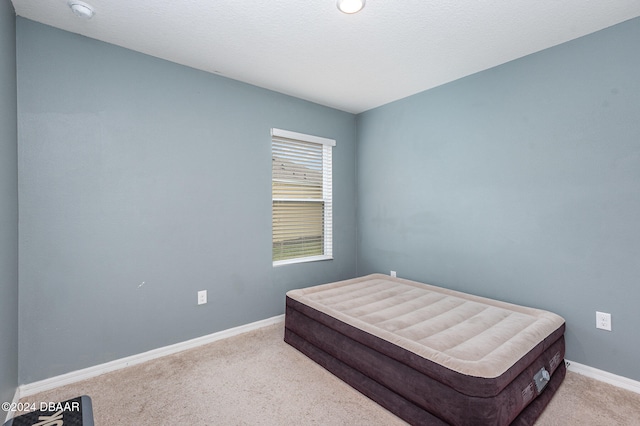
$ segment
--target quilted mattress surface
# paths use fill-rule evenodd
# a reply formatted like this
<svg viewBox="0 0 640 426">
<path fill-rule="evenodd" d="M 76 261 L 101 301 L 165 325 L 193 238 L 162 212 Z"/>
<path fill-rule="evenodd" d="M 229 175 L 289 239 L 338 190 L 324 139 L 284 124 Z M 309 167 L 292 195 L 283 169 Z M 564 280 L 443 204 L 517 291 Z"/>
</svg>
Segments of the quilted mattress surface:
<svg viewBox="0 0 640 426">
<path fill-rule="evenodd" d="M 551 312 L 507 303 L 380 274 L 367 276 L 308 288 L 288 291 L 287 297 L 333 317 L 343 322 L 394 344 L 457 373 L 480 378 L 494 378 L 500 376 L 546 338 L 564 328 L 564 319 Z"/>
</svg>

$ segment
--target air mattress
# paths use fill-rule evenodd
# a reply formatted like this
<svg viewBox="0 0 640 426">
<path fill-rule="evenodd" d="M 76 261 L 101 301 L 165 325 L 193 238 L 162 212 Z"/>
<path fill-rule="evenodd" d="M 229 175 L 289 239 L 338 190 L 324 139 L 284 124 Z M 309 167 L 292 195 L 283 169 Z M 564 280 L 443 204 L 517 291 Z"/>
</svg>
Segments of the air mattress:
<svg viewBox="0 0 640 426">
<path fill-rule="evenodd" d="M 411 424 L 440 425 L 486 425 L 533 424 L 560 385 L 565 375 L 564 352 L 564 319 L 554 313 L 480 297 L 425 284 L 379 274 L 290 291 L 286 298 L 285 341 L 364 394 Z"/>
</svg>

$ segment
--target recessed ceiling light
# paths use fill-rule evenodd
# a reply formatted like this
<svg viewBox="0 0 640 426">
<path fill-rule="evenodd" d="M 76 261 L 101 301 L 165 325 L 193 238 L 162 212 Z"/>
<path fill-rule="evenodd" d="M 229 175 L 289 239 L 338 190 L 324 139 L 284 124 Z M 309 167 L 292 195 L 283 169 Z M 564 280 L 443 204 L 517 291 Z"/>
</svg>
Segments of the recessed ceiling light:
<svg viewBox="0 0 640 426">
<path fill-rule="evenodd" d="M 364 6 L 366 0 L 338 0 L 337 5 L 338 9 L 344 13 L 351 14 L 359 12 Z"/>
<path fill-rule="evenodd" d="M 92 18 L 94 14 L 93 8 L 88 4 L 81 1 L 75 0 L 71 0 L 67 3 L 75 15 L 79 17 L 87 20 Z"/>
</svg>

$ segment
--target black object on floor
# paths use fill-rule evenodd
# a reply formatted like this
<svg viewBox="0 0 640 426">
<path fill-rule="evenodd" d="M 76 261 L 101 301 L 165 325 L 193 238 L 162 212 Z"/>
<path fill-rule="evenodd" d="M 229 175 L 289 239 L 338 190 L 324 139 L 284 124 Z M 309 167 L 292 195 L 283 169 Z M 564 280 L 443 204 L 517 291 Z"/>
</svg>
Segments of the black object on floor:
<svg viewBox="0 0 640 426">
<path fill-rule="evenodd" d="M 89 396 L 85 395 L 61 402 L 46 402 L 34 403 L 29 407 L 34 410 L 8 420 L 3 426 L 94 426 L 91 400 Z"/>
</svg>

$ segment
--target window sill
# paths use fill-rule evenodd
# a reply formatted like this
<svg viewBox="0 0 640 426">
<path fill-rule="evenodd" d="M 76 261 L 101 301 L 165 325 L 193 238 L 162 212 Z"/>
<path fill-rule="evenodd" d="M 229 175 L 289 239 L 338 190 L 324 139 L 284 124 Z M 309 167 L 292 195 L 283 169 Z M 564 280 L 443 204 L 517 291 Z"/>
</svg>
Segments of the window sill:
<svg viewBox="0 0 640 426">
<path fill-rule="evenodd" d="M 275 267 L 292 264 L 312 262 L 329 260 L 333 260 L 333 256 L 321 255 L 319 256 L 312 256 L 308 257 L 291 259 L 276 261 L 273 262 L 273 266 Z"/>
</svg>

